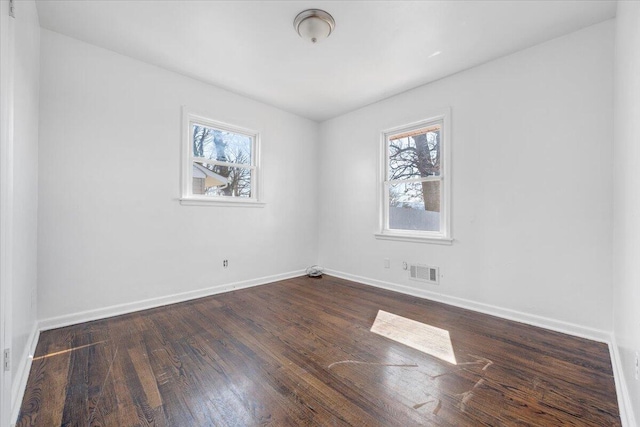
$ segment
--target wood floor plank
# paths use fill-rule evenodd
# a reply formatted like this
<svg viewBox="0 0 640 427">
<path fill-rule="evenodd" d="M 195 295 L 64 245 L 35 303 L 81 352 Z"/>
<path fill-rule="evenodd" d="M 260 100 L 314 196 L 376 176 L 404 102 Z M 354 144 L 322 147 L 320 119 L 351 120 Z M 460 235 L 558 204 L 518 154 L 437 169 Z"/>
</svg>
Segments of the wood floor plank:
<svg viewBox="0 0 640 427">
<path fill-rule="evenodd" d="M 279 341 L 265 342 L 266 337 L 262 336 L 258 339 L 242 332 L 241 322 L 234 321 L 233 315 L 224 321 L 216 322 L 228 342 L 232 342 L 239 351 L 235 354 L 221 354 L 225 359 L 240 361 L 244 364 L 242 370 L 251 369 L 252 365 L 260 370 L 255 374 L 262 374 L 258 377 L 269 386 L 275 394 L 280 396 L 280 401 L 277 406 L 281 406 L 294 423 L 291 425 L 298 425 L 308 423 L 310 416 L 315 416 L 317 411 L 327 412 L 319 403 L 313 403 L 291 406 L 286 403 L 288 398 L 293 395 L 300 403 L 302 398 L 300 393 L 302 389 L 308 391 L 310 386 L 305 377 L 306 370 L 286 357 L 280 348 L 286 344 Z M 249 345 L 244 345 L 237 339 L 239 337 Z M 304 411 L 308 408 L 313 408 L 312 412 Z M 313 394 L 309 398 L 316 400 Z M 271 409 L 275 409 L 276 405 L 271 405 Z M 260 329 L 253 329 L 261 334 Z M 368 416 L 364 412 L 362 416 Z"/>
<path fill-rule="evenodd" d="M 61 425 L 126 426 L 395 426 L 620 426 L 620 421 L 609 353 L 607 345 L 422 299 L 327 276 L 321 279 L 297 278 L 42 333 L 36 350 L 17 426 L 56 426 Z M 437 327 L 447 332 L 455 361 L 440 359 L 411 346 L 411 333 L 405 336 L 401 327 L 393 332 L 404 336 L 402 343 L 370 331 L 379 310 L 405 318 L 396 325 L 415 325 L 414 332 Z M 424 349 L 432 343 L 422 335 L 414 337 Z"/>
<path fill-rule="evenodd" d="M 52 426 L 61 425 L 65 402 L 70 360 L 70 348 L 73 334 L 69 329 L 54 335 L 43 334 L 44 336 L 39 342 L 34 356 L 20 412 L 16 426 Z"/>
</svg>

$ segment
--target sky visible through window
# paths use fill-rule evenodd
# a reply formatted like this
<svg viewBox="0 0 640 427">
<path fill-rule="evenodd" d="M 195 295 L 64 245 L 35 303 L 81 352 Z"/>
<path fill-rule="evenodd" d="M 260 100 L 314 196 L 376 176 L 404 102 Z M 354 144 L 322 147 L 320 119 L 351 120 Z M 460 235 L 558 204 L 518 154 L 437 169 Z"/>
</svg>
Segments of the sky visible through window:
<svg viewBox="0 0 640 427">
<path fill-rule="evenodd" d="M 193 138 L 193 153 L 194 157 L 202 157 L 208 159 L 232 163 L 243 164 L 251 164 L 251 154 L 252 138 L 249 136 L 213 128 L 197 124 L 192 124 Z"/>
</svg>

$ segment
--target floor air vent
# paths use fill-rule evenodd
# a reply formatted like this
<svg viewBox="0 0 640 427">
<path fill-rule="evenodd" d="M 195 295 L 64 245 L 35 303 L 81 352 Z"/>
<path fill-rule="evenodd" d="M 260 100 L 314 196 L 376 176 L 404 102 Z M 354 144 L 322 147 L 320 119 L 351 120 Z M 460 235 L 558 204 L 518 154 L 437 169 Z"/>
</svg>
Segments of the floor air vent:
<svg viewBox="0 0 640 427">
<path fill-rule="evenodd" d="M 439 279 L 438 268 L 436 267 L 429 266 L 423 265 L 410 265 L 410 279 L 424 282 L 434 284 L 438 284 L 439 282 L 438 277 Z"/>
</svg>

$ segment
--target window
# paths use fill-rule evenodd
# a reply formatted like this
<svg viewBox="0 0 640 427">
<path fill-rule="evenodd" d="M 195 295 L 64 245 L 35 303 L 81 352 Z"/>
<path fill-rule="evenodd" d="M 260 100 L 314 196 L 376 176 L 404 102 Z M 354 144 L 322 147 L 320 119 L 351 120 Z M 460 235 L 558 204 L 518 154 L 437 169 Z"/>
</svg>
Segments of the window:
<svg viewBox="0 0 640 427">
<path fill-rule="evenodd" d="M 450 243 L 449 201 L 450 197 L 449 164 L 448 114 L 443 114 L 427 120 L 387 131 L 383 133 L 382 175 L 381 232 L 375 236 L 381 238 L 442 243 Z"/>
<path fill-rule="evenodd" d="M 259 135 L 255 132 L 215 121 L 189 112 L 185 110 L 183 114 L 185 130 L 183 153 L 183 193 L 182 202 L 188 204 L 233 204 L 254 205 L 258 204 L 258 166 L 258 149 Z"/>
</svg>

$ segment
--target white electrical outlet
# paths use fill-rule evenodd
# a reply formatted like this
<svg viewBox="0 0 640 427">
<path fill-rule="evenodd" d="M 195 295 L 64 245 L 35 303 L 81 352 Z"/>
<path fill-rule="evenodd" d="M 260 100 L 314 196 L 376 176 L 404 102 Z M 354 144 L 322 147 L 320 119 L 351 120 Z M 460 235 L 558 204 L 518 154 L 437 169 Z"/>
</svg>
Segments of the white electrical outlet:
<svg viewBox="0 0 640 427">
<path fill-rule="evenodd" d="M 640 376 L 640 357 L 638 352 L 636 352 L 635 355 L 635 379 L 638 380 Z"/>
<path fill-rule="evenodd" d="M 384 268 L 390 268 L 390 260 L 389 258 L 385 258 L 384 261 Z"/>
<path fill-rule="evenodd" d="M 5 349 L 4 348 L 3 359 L 3 365 L 4 371 L 10 371 L 11 369 L 11 352 L 9 348 Z"/>
</svg>

